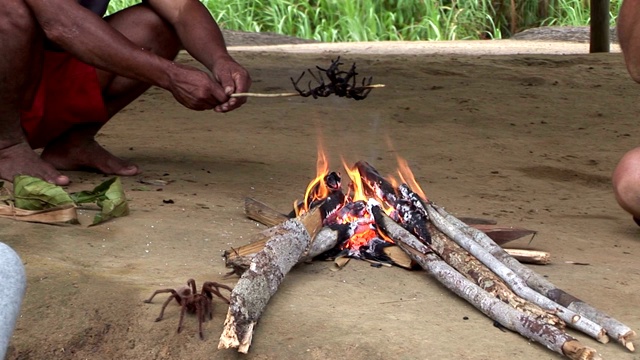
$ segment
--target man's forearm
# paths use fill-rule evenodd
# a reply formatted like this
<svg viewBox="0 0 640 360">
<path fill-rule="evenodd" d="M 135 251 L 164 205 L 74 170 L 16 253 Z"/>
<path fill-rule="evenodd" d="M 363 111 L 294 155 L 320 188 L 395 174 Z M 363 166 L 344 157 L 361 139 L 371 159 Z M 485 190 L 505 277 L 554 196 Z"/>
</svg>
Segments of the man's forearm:
<svg viewBox="0 0 640 360">
<path fill-rule="evenodd" d="M 84 62 L 101 69 L 127 77 L 132 78 L 165 88 L 169 87 L 169 75 L 173 64 L 169 61 L 158 56 L 137 46 L 97 16 L 81 6 L 73 0 L 44 1 L 40 0 L 26 0 L 49 39 Z"/>
</svg>

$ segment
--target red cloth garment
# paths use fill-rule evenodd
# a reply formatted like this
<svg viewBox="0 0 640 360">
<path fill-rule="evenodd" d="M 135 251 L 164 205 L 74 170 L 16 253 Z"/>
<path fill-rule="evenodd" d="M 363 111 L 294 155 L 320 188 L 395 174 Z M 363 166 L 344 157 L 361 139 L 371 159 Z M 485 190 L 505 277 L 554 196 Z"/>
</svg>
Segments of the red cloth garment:
<svg viewBox="0 0 640 360">
<path fill-rule="evenodd" d="M 77 124 L 88 123 L 106 123 L 109 119 L 102 96 L 100 86 L 95 68 L 78 60 L 68 53 L 45 51 L 43 71 L 39 86 L 30 109 L 21 110 L 21 124 L 30 145 L 33 149 L 41 148 Z"/>
</svg>

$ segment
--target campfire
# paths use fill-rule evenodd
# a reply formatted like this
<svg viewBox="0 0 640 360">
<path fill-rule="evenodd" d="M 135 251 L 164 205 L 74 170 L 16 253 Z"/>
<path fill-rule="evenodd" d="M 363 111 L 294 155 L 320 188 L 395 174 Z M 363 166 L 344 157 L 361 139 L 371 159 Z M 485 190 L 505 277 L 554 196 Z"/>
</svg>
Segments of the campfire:
<svg viewBox="0 0 640 360">
<path fill-rule="evenodd" d="M 330 171 L 325 155 L 319 151 L 316 177 L 310 182 L 302 200 L 293 202 L 293 212 L 285 216 L 258 202 L 246 201 L 244 210 L 251 218 L 273 226 L 258 234 L 250 244 L 224 252 L 226 263 L 240 278 L 231 295 L 231 302 L 218 348 L 235 348 L 244 353 L 248 351 L 256 324 L 270 297 L 274 295 L 285 276 L 296 264 L 313 259 L 358 258 L 379 266 L 395 264 L 409 268 L 421 267 L 430 275 L 499 324 L 572 359 L 600 359 L 598 353 L 567 333 L 567 326 L 584 333 L 605 344 L 611 337 L 631 351 L 635 348 L 631 340 L 637 335 L 629 327 L 567 293 L 519 262 L 494 241 L 490 235 L 452 215 L 428 199 L 416 181 L 406 161 L 400 158 L 397 177 L 384 177 L 369 163 L 360 160 L 350 167 L 343 159 L 343 167 L 350 182 L 343 188 L 341 173 Z M 400 255 L 390 249 L 401 249 Z"/>
<path fill-rule="evenodd" d="M 379 207 L 388 216 L 398 223 L 414 228 L 426 244 L 430 244 L 430 236 L 426 229 L 427 215 L 423 208 L 416 207 L 417 203 L 402 199 L 393 192 L 398 181 L 391 177 L 389 182 L 384 178 L 371 166 L 365 162 L 359 162 L 350 168 L 343 159 L 342 165 L 351 182 L 343 193 L 341 175 L 336 172 L 329 172 L 325 154 L 321 150 L 318 155 L 317 174 L 308 186 L 303 200 L 294 202 L 294 214 L 299 218 L 318 205 L 323 221 L 323 225 L 337 232 L 337 246 L 316 258 L 325 259 L 347 257 L 371 261 L 375 264 L 390 264 L 394 262 L 385 249 L 395 244 L 393 240 L 380 230 L 373 215 L 372 207 Z M 411 171 L 404 159 L 399 158 L 398 176 L 405 183 L 407 178 L 419 192 L 414 194 L 407 185 L 400 186 L 412 199 L 425 198 L 424 193 L 415 180 Z"/>
</svg>

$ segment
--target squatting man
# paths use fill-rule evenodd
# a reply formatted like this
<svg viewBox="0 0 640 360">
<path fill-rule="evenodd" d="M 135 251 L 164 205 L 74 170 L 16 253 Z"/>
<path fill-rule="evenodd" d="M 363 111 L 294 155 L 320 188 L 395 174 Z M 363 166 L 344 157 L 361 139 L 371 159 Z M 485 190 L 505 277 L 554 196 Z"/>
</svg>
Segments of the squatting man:
<svg viewBox="0 0 640 360">
<path fill-rule="evenodd" d="M 113 155 L 96 142 L 94 137 L 105 123 L 153 85 L 169 90 L 178 102 L 190 109 L 228 112 L 241 106 L 247 98 L 230 98 L 231 93 L 248 91 L 251 83 L 249 73 L 228 54 L 221 31 L 207 9 L 198 0 L 147 0 L 103 19 L 109 0 L 0 0 L 0 49 L 4 55 L 0 62 L 0 179 L 11 181 L 16 174 L 31 175 L 59 185 L 67 185 L 70 180 L 59 170 L 93 169 L 106 174 L 135 175 L 140 171 L 137 166 Z M 179 50 L 184 48 L 210 72 L 172 62 Z M 32 149 L 43 149 L 40 156 Z"/>
</svg>

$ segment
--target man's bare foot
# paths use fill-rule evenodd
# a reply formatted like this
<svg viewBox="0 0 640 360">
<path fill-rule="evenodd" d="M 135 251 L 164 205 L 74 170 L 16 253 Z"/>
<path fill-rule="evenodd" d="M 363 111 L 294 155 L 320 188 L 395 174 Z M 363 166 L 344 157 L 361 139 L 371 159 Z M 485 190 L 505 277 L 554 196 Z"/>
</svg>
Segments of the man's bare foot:
<svg viewBox="0 0 640 360">
<path fill-rule="evenodd" d="M 45 147 L 41 155 L 42 159 L 54 167 L 59 170 L 84 170 L 91 169 L 106 174 L 112 174 L 126 176 L 136 175 L 140 172 L 137 166 L 115 156 L 105 149 L 93 139 L 85 139 L 78 141 L 74 141 L 67 138 L 57 140 Z"/>
<path fill-rule="evenodd" d="M 51 165 L 43 161 L 31 148 L 26 142 L 21 142 L 0 150 L 0 178 L 12 182 L 15 175 L 28 175 L 40 178 L 48 182 L 58 185 L 65 185 L 69 184 L 69 178 L 61 174 Z"/>
</svg>

